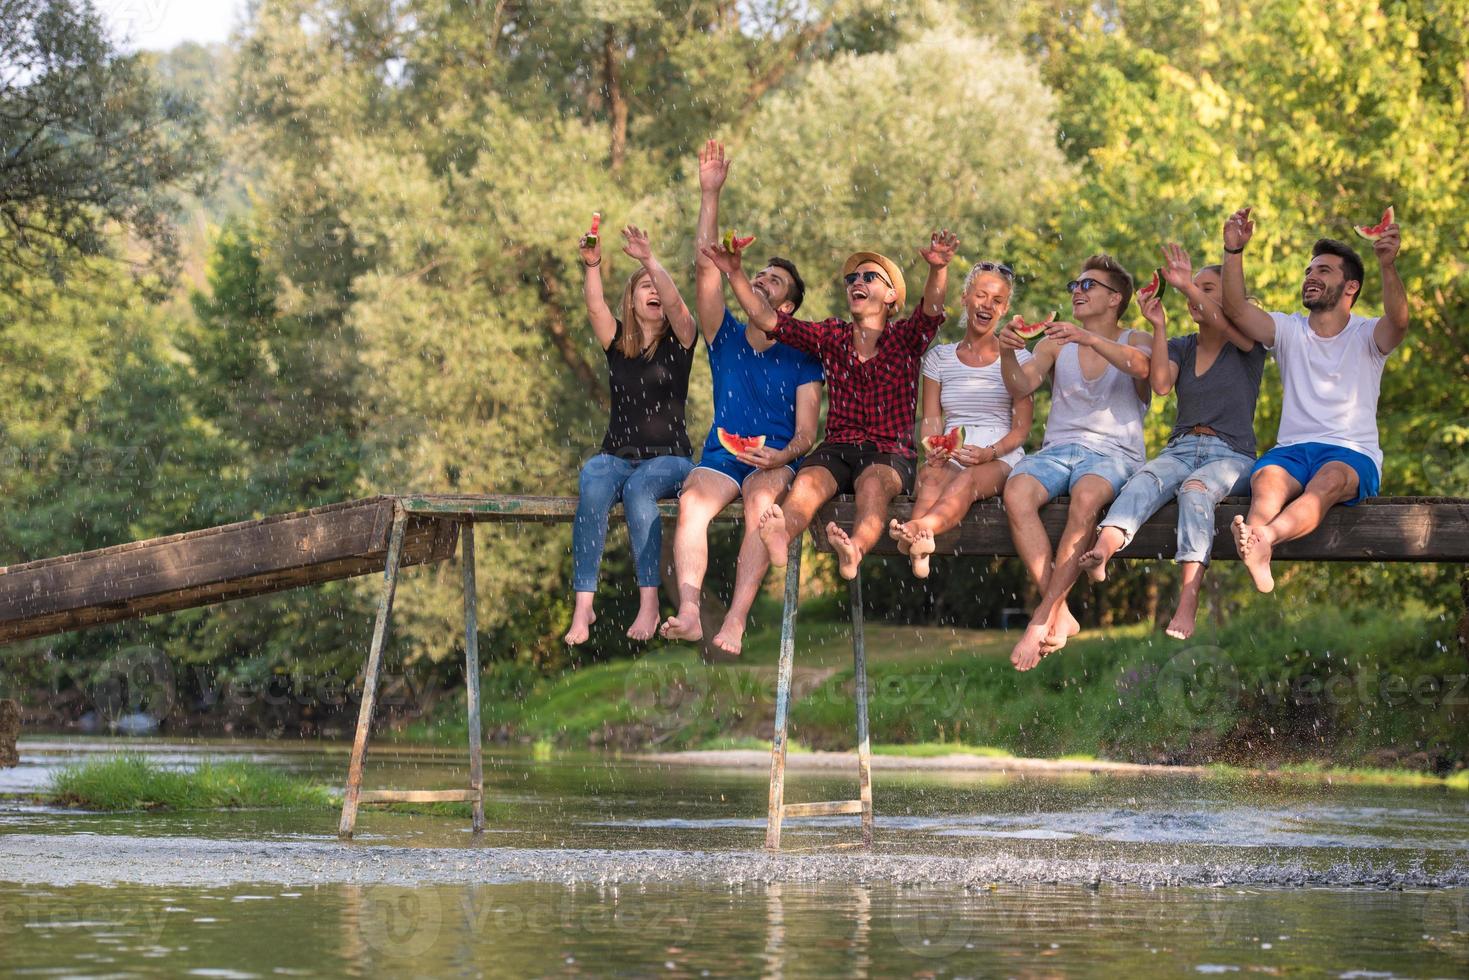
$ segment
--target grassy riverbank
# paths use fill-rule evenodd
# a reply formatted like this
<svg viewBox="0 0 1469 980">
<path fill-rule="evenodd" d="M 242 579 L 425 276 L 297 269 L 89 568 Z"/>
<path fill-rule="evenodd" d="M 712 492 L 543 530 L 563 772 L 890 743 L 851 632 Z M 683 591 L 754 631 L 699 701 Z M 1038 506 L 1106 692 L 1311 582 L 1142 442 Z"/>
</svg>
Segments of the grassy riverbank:
<svg viewBox="0 0 1469 980">
<path fill-rule="evenodd" d="M 329 807 L 339 805 L 332 790 L 267 767 L 243 762 L 206 762 L 191 770 L 166 769 L 138 755 L 124 755 L 64 769 L 54 777 L 45 801 L 53 805 L 103 811 L 156 810 L 196 810 L 234 808 L 290 808 Z"/>
<path fill-rule="evenodd" d="M 1420 606 L 1391 610 L 1287 609 L 1283 603 L 1263 606 L 1219 629 L 1209 628 L 1182 644 L 1140 625 L 1085 633 L 1030 674 L 1017 674 L 1007 661 L 1015 633 L 867 624 L 871 738 L 886 751 L 937 754 L 942 750 L 1169 763 L 1224 763 L 1251 768 L 1291 764 L 1447 773 L 1462 769 L 1469 758 L 1469 663 L 1454 644 L 1450 621 Z M 745 657 L 733 664 L 703 665 L 690 647 L 668 646 L 636 661 L 607 663 L 539 680 L 495 667 L 487 677 L 483 719 L 487 731 L 559 746 L 667 750 L 765 743 L 773 716 L 778 637 L 772 616 L 770 625 L 750 637 Z M 818 749 L 850 749 L 854 722 L 849 630 L 837 605 L 802 607 L 790 736 L 801 745 Z M 399 734 L 407 740 L 454 744 L 464 736 L 461 700 Z"/>
</svg>

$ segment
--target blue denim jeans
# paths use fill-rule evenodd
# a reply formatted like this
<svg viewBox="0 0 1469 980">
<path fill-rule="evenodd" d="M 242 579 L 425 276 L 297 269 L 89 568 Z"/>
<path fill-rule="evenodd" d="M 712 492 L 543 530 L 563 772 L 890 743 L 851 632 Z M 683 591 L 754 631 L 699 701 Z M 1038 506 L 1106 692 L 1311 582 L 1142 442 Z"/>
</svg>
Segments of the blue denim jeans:
<svg viewBox="0 0 1469 980">
<path fill-rule="evenodd" d="M 1223 497 L 1248 492 L 1253 457 L 1236 451 L 1218 437 L 1207 435 L 1184 435 L 1169 443 L 1159 456 L 1150 461 L 1128 481 L 1100 524 L 1117 528 L 1124 533 L 1124 547 L 1130 542 L 1141 525 L 1176 495 L 1179 503 L 1176 562 L 1208 562 L 1215 532 L 1215 507 Z M 1189 480 L 1201 482 L 1205 489 L 1180 489 Z"/>
<path fill-rule="evenodd" d="M 579 501 L 573 527 L 573 590 L 577 592 L 596 592 L 610 509 L 620 500 L 623 504 L 636 566 L 639 587 L 656 587 L 660 584 L 661 525 L 657 504 L 658 500 L 676 497 L 693 464 L 690 458 L 678 456 L 660 456 L 642 460 L 631 460 L 604 453 L 592 457 L 581 468 L 579 480 Z"/>
</svg>

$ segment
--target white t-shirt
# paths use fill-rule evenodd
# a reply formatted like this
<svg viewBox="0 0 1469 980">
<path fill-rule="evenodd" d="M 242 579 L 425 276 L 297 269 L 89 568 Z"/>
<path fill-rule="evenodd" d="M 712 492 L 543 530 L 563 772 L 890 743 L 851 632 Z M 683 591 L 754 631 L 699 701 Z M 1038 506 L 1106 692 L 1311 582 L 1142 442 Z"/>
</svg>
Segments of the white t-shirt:
<svg viewBox="0 0 1469 980">
<path fill-rule="evenodd" d="M 922 364 L 922 376 L 940 384 L 940 399 L 947 430 L 962 425 L 965 430 L 965 444 L 982 447 L 993 445 L 1009 432 L 1013 424 L 1013 400 L 1004 384 L 999 358 L 985 367 L 974 367 L 964 364 L 957 356 L 958 343 L 934 346 L 925 354 Z M 998 458 L 1013 467 L 1024 455 L 1023 447 L 1018 448 Z M 1031 358 L 1029 351 L 1017 351 L 1017 360 L 1023 364 Z"/>
<path fill-rule="evenodd" d="M 1376 418 L 1382 373 L 1387 359 L 1375 342 L 1374 331 L 1379 319 L 1352 315 L 1342 333 L 1327 339 L 1310 330 L 1307 314 L 1272 313 L 1277 330 L 1273 350 L 1280 369 L 1283 397 L 1277 445 L 1284 446 L 1314 442 L 1344 447 L 1371 457 L 1381 475 L 1383 455 L 1380 448 Z"/>
</svg>

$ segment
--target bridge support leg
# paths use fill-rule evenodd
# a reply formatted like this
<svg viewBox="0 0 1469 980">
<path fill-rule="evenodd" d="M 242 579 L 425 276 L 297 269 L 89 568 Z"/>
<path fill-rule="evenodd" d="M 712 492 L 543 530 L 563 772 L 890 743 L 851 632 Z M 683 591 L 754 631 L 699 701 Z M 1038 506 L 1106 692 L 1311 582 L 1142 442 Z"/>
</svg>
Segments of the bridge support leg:
<svg viewBox="0 0 1469 980">
<path fill-rule="evenodd" d="M 461 527 L 463 575 L 464 579 L 466 682 L 466 702 L 470 768 L 470 788 L 474 796 L 472 803 L 472 832 L 478 835 L 484 831 L 483 775 L 483 760 L 480 706 L 480 666 L 478 650 L 477 617 L 477 596 L 475 558 L 474 524 L 466 521 Z"/>
<path fill-rule="evenodd" d="M 868 723 L 868 701 L 861 577 L 860 567 L 858 573 L 849 583 L 854 661 L 854 682 L 859 789 L 860 793 L 862 838 L 864 846 L 871 847 L 873 842 L 873 825 L 874 821 L 871 779 L 871 750 Z"/>
<path fill-rule="evenodd" d="M 780 846 L 783 810 L 783 798 L 787 742 L 788 708 L 792 681 L 795 631 L 799 589 L 801 554 L 801 539 L 798 535 L 790 544 L 786 577 L 777 681 L 776 706 L 773 737 L 766 838 L 765 848 L 777 851 Z"/>
<path fill-rule="evenodd" d="M 383 583 L 364 678 L 362 697 L 339 826 L 339 837 L 349 838 L 353 835 L 359 802 L 367 745 L 375 704 L 381 660 L 388 633 L 408 515 L 399 503 L 395 508 L 386 558 Z"/>
</svg>

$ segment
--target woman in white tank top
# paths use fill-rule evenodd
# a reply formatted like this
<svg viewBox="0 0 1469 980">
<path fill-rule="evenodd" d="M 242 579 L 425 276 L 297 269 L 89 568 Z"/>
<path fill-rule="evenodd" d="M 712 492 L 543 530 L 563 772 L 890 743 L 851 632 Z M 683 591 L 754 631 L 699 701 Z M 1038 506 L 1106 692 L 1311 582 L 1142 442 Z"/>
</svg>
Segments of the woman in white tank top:
<svg viewBox="0 0 1469 980">
<path fill-rule="evenodd" d="M 1001 263 L 979 262 L 970 270 L 963 288 L 962 341 L 930 348 L 923 361 L 921 439 L 964 427 L 964 443 L 953 452 L 929 452 L 918 474 L 912 518 L 906 524 L 890 521 L 890 533 L 898 542 L 899 549 L 909 555 L 915 576 L 927 578 L 935 536 L 957 526 L 975 501 L 998 495 L 1015 463 L 1024 455 L 1023 443 L 1032 423 L 1032 398 L 1013 401 L 1001 376 L 996 328 L 1005 320 L 1013 284 L 1013 271 Z"/>
</svg>

